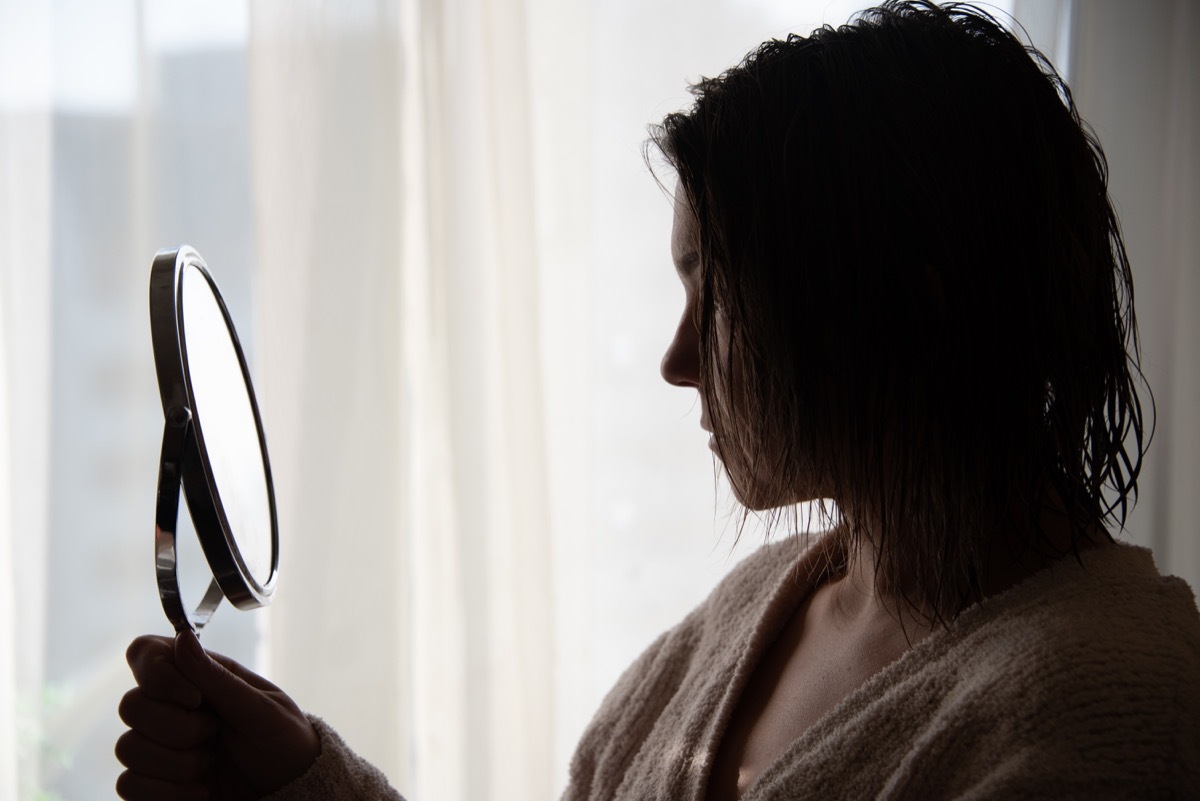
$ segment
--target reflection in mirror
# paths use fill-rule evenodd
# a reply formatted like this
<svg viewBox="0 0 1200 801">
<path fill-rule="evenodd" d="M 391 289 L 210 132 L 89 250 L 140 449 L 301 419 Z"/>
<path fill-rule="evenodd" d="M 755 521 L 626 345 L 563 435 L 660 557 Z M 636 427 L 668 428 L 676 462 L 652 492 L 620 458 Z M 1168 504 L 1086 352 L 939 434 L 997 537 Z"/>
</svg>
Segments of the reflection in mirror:
<svg viewBox="0 0 1200 801">
<path fill-rule="evenodd" d="M 235 551 L 239 554 L 248 575 L 262 587 L 272 578 L 273 537 L 267 473 L 247 384 L 222 308 L 204 271 L 188 263 L 180 276 L 180 337 L 187 381 L 193 399 L 193 418 L 201 450 L 208 455 L 210 485 L 224 514 Z"/>
</svg>

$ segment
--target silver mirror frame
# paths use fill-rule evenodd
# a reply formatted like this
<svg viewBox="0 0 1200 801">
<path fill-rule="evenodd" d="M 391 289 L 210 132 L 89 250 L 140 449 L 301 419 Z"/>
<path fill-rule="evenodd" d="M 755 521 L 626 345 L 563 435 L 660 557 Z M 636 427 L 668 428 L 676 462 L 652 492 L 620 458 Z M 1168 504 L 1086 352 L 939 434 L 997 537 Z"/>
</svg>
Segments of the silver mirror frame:
<svg viewBox="0 0 1200 801">
<path fill-rule="evenodd" d="M 155 565 L 160 599 L 165 613 L 177 631 L 203 629 L 224 596 L 239 609 L 252 609 L 269 604 L 277 581 L 279 550 L 277 516 L 271 471 L 261 419 L 246 361 L 228 310 L 202 257 L 187 245 L 157 252 L 151 270 L 149 299 L 153 352 L 165 421 L 159 472 L 155 520 Z M 266 484 L 271 532 L 271 565 L 266 583 L 255 580 L 237 547 L 205 447 L 202 410 L 197 410 L 188 367 L 181 298 L 184 276 L 189 270 L 204 278 L 217 301 L 240 365 L 256 428 Z M 213 578 L 198 605 L 190 611 L 179 590 L 177 536 L 180 489 L 186 494 L 188 509 Z"/>
</svg>

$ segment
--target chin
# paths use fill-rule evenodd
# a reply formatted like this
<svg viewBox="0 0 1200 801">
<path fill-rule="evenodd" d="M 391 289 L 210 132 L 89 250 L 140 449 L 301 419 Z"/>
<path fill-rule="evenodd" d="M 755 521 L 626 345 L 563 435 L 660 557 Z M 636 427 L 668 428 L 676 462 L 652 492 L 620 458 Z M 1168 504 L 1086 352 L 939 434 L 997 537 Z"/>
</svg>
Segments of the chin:
<svg viewBox="0 0 1200 801">
<path fill-rule="evenodd" d="M 750 512 L 759 513 L 796 506 L 805 503 L 825 501 L 829 493 L 822 493 L 816 482 L 810 482 L 808 486 L 792 487 L 782 487 L 777 482 L 766 480 L 743 482 L 735 481 L 726 469 L 726 476 L 738 503 Z"/>
<path fill-rule="evenodd" d="M 735 498 L 739 504 L 749 511 L 754 512 L 763 512 L 790 505 L 796 502 L 780 494 L 777 487 L 773 487 L 763 482 L 736 482 L 726 469 L 726 475 Z"/>
<path fill-rule="evenodd" d="M 770 496 L 756 495 L 749 496 L 734 489 L 734 495 L 738 503 L 748 511 L 757 513 L 764 512 L 790 505 L 785 502 L 775 502 Z"/>
</svg>

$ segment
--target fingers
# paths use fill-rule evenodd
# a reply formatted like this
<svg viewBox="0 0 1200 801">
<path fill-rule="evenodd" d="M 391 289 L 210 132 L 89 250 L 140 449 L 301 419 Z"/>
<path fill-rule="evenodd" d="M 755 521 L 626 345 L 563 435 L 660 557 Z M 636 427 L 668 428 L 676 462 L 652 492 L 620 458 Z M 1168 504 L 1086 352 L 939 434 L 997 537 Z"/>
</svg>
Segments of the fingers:
<svg viewBox="0 0 1200 801">
<path fill-rule="evenodd" d="M 199 708 L 202 700 L 199 690 L 181 674 L 174 662 L 173 641 L 167 637 L 143 636 L 132 641 L 125 654 L 138 686 L 126 693 L 118 708 L 119 716 L 132 729 L 118 739 L 115 750 L 118 760 L 129 769 L 118 778 L 116 787 L 119 797 L 132 801 L 201 801 L 209 796 L 206 786 L 200 782 L 208 768 L 210 758 L 206 750 L 199 747 L 214 736 L 218 727 L 213 715 Z"/>
<path fill-rule="evenodd" d="M 120 775 L 116 783 L 116 790 L 119 797 L 128 801 L 208 801 L 209 795 L 207 787 L 198 783 L 192 783 L 181 785 L 149 777 L 127 770 Z"/>
<path fill-rule="evenodd" d="M 131 801 L 203 801 L 209 797 L 207 787 L 202 783 L 212 758 L 206 749 L 195 747 L 210 739 L 216 729 L 216 723 L 208 713 L 187 710 L 151 699 L 136 687 L 123 698 L 120 708 L 121 718 L 134 729 L 123 734 L 116 743 L 115 752 L 117 758 L 127 769 L 118 779 L 116 787 L 119 797 Z M 154 731 L 153 736 L 147 736 L 142 730 Z"/>
<path fill-rule="evenodd" d="M 158 701 L 145 692 L 143 688 L 138 687 L 126 693 L 119 704 L 118 713 L 123 723 L 151 740 L 173 749 L 185 749 L 197 746 L 214 736 L 218 730 L 218 723 L 211 714 L 203 710 L 189 710 L 172 703 Z"/>
<path fill-rule="evenodd" d="M 267 693 L 283 693 L 279 687 L 231 658 L 215 652 L 207 651 L 208 656 L 235 676 L 257 690 Z"/>
<path fill-rule="evenodd" d="M 145 635 L 134 639 L 126 651 L 126 658 L 137 683 L 151 698 L 161 701 L 174 703 L 190 709 L 199 707 L 202 699 L 198 688 L 181 673 L 175 663 L 173 642 L 170 638 Z"/>
<path fill-rule="evenodd" d="M 239 730 L 257 731 L 272 725 L 272 713 L 277 714 L 275 700 L 266 694 L 273 691 L 282 695 L 275 686 L 224 656 L 218 661 L 205 652 L 192 632 L 186 631 L 178 636 L 174 644 L 174 663 L 183 677 L 199 690 L 205 704 L 225 723 Z"/>
<path fill-rule="evenodd" d="M 306 771 L 321 752 L 320 738 L 310 722 L 286 693 L 230 658 L 204 652 L 193 632 L 185 631 L 172 640 L 162 637 L 140 637 L 129 647 L 128 660 L 139 685 L 122 699 L 118 714 L 132 729 L 117 742 L 117 757 L 129 768 L 118 783 L 118 792 L 124 799 L 203 799 L 203 789 L 196 780 L 208 770 L 210 780 L 233 781 L 256 797 L 280 787 Z"/>
<path fill-rule="evenodd" d="M 199 783 L 204 777 L 211 759 L 207 751 L 197 748 L 179 750 L 167 747 L 151 740 L 135 731 L 128 731 L 118 739 L 115 749 L 116 758 L 132 772 L 144 777 L 177 784 Z"/>
</svg>

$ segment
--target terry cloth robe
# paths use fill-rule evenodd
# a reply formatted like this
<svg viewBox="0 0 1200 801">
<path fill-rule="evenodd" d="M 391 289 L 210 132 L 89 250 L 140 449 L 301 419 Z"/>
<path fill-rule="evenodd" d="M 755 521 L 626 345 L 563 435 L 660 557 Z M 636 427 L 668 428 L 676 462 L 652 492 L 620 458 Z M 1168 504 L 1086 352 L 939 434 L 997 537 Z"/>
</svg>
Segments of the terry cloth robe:
<svg viewBox="0 0 1200 801">
<path fill-rule="evenodd" d="M 1011 589 L 966 610 L 945 629 L 937 629 L 847 697 L 803 735 L 742 795 L 742 801 L 797 801 L 801 799 L 1051 799 L 1200 799 L 1200 613 L 1185 581 L 1159 575 L 1148 550 L 1115 544 L 1083 552 L 1080 562 L 1067 557 Z M 805 550 L 796 537 L 764 546 L 736 567 L 694 612 L 650 646 L 611 690 L 578 746 L 563 801 L 703 801 L 718 743 L 745 684 L 768 646 L 837 557 L 831 536 Z M 321 724 L 324 752 L 312 770 L 270 799 L 399 799 L 384 780 Z"/>
</svg>

